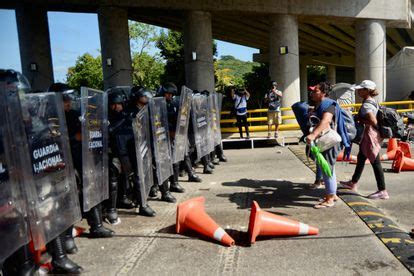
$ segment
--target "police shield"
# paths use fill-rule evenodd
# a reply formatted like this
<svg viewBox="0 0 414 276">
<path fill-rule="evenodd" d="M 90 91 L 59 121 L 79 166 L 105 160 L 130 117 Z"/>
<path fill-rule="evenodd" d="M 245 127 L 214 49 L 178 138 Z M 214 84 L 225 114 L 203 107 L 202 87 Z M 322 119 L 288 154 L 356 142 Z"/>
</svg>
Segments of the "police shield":
<svg viewBox="0 0 414 276">
<path fill-rule="evenodd" d="M 29 157 L 27 147 L 27 140 L 22 122 L 17 87 L 0 81 L 0 111 L 2 115 L 0 117 L 0 242 L 1 246 L 0 255 L 0 267 L 4 260 L 16 251 L 20 247 L 29 242 L 29 235 L 26 208 L 26 199 L 24 190 L 29 190 L 31 182 L 22 182 L 23 178 L 24 172 L 30 170 Z M 27 189 L 22 185 L 28 185 Z"/>
<path fill-rule="evenodd" d="M 150 141 L 150 125 L 149 114 L 147 106 L 141 110 L 133 120 L 132 124 L 134 133 L 137 164 L 137 169 L 141 193 L 141 205 L 145 206 L 150 190 L 150 189 L 154 182 L 153 178 L 152 161 L 152 155 Z"/>
<path fill-rule="evenodd" d="M 186 152 L 187 151 L 188 135 L 189 120 L 190 116 L 192 95 L 192 90 L 184 86 L 183 85 L 180 97 L 180 104 L 178 114 L 174 143 L 172 155 L 173 157 L 173 165 L 183 160 Z"/>
<path fill-rule="evenodd" d="M 149 100 L 149 107 L 151 124 L 151 128 L 153 140 L 154 153 L 153 151 L 156 167 L 158 184 L 160 185 L 173 174 L 170 141 L 168 129 L 168 124 L 166 103 L 164 97 L 156 97 Z"/>
<path fill-rule="evenodd" d="M 60 94 L 52 93 L 25 94 L 21 101 L 23 117 L 29 150 L 31 166 L 31 175 L 33 179 L 35 192 L 29 195 L 30 209 L 34 211 L 29 218 L 33 241 L 36 249 L 40 248 L 81 219 L 81 215 L 75 177 L 69 147 L 69 142 L 63 110 L 62 98 Z"/>
<path fill-rule="evenodd" d="M 191 112 L 192 114 L 192 120 L 194 133 L 194 137 L 197 154 L 197 158 L 199 159 L 206 155 L 210 153 L 210 149 L 208 143 L 209 127 L 208 120 L 209 122 L 208 102 L 207 97 L 201 94 L 197 94 L 193 96 Z"/>
<path fill-rule="evenodd" d="M 221 123 L 220 125 L 221 117 L 221 109 L 222 99 L 223 95 L 220 93 L 214 93 L 215 103 L 215 115 L 216 113 L 215 120 L 216 127 L 215 136 L 215 140 L 214 138 L 215 146 L 222 144 L 221 143 L 222 138 L 221 131 Z"/>
<path fill-rule="evenodd" d="M 108 142 L 107 99 L 107 94 L 102 91 L 81 87 L 81 113 L 82 135 L 82 169 L 83 167 L 82 178 L 83 210 L 86 212 L 101 202 L 108 198 L 109 189 L 108 186 Z"/>
</svg>

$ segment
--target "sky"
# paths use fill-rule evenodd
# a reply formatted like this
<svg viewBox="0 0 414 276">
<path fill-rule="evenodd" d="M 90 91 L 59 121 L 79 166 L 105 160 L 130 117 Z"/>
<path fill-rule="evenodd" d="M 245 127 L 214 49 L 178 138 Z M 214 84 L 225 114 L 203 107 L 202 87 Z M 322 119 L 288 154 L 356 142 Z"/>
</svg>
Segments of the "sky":
<svg viewBox="0 0 414 276">
<path fill-rule="evenodd" d="M 96 57 L 100 52 L 100 42 L 98 24 L 98 19 L 96 14 L 75 13 L 53 12 L 48 12 L 49 28 L 52 53 L 52 58 L 55 81 L 65 82 L 66 78 L 67 69 L 75 64 L 77 57 L 85 53 L 89 53 Z M 21 71 L 18 37 L 15 14 L 14 10 L 4 10 L 0 9 L 0 34 L 3 39 L 0 40 L 0 68 L 11 69 Z M 252 55 L 259 52 L 259 50 L 217 40 L 217 46 L 218 56 L 227 55 L 231 55 L 243 61 L 252 61 Z M 158 50 L 154 48 L 148 51 L 153 54 Z"/>
</svg>

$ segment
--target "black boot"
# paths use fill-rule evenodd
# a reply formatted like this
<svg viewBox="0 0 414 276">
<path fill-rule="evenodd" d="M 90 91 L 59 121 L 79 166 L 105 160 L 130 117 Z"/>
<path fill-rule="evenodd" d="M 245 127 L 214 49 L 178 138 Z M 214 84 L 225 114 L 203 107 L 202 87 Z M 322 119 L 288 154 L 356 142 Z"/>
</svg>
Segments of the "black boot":
<svg viewBox="0 0 414 276">
<path fill-rule="evenodd" d="M 215 149 L 216 149 L 217 158 L 218 157 L 220 162 L 227 162 L 227 159 L 225 155 L 224 156 L 224 152 L 223 149 L 221 145 L 217 145 Z"/>
<path fill-rule="evenodd" d="M 78 252 L 78 249 L 75 243 L 75 241 L 73 237 L 73 226 L 70 226 L 64 233 L 64 242 L 65 252 L 68 254 L 74 254 Z"/>
<path fill-rule="evenodd" d="M 176 203 L 176 198 L 170 193 L 168 185 L 168 180 L 167 180 L 160 186 L 159 186 L 162 196 L 161 195 L 161 200 L 170 203 Z"/>
<path fill-rule="evenodd" d="M 179 165 L 180 164 L 173 164 L 173 175 L 169 177 L 170 185 L 170 192 L 184 193 L 185 191 L 185 189 L 178 183 Z"/>
<path fill-rule="evenodd" d="M 130 186 L 128 175 L 127 176 L 124 172 L 120 177 L 119 194 L 118 192 L 119 198 L 119 199 L 117 203 L 117 207 L 123 209 L 132 209 L 136 207 L 132 200 L 129 198 Z"/>
<path fill-rule="evenodd" d="M 109 197 L 104 203 L 105 209 L 104 213 L 104 217 L 105 221 L 109 223 L 109 224 L 116 225 L 120 223 L 121 221 L 118 215 L 116 207 L 117 207 L 117 198 L 118 182 L 118 178 L 115 173 L 110 170 L 109 189 Z"/>
<path fill-rule="evenodd" d="M 107 238 L 112 237 L 115 233 L 111 230 L 103 226 L 102 221 L 102 215 L 100 207 L 100 205 L 98 205 L 94 207 L 87 213 L 87 220 L 90 227 L 90 235 L 89 233 L 90 238 Z"/>
<path fill-rule="evenodd" d="M 59 236 L 53 240 L 47 245 L 48 251 L 52 257 L 52 273 L 59 274 L 80 274 L 84 269 L 78 265 L 74 262 L 68 258 L 64 250 L 64 244 L 63 246 L 62 236 Z"/>
<path fill-rule="evenodd" d="M 151 186 L 149 194 L 149 197 L 154 198 L 158 196 L 158 186 L 157 184 L 153 184 L 155 185 Z"/>
<path fill-rule="evenodd" d="M 143 205 L 139 207 L 139 211 L 138 214 L 144 216 L 150 217 L 154 217 L 156 214 L 156 212 L 147 204 L 145 205 Z"/>
<path fill-rule="evenodd" d="M 37 268 L 34 262 L 33 257 L 28 244 L 21 247 L 9 257 L 5 260 L 2 268 L 0 268 L 4 276 L 10 276 L 14 275 L 23 276 L 31 276 L 36 274 Z"/>
<path fill-rule="evenodd" d="M 188 178 L 188 182 L 202 182 L 202 180 L 197 174 L 193 173 L 191 174 L 190 174 Z"/>
<path fill-rule="evenodd" d="M 207 165 L 205 165 L 203 171 L 204 174 L 213 174 L 213 170 Z"/>
</svg>

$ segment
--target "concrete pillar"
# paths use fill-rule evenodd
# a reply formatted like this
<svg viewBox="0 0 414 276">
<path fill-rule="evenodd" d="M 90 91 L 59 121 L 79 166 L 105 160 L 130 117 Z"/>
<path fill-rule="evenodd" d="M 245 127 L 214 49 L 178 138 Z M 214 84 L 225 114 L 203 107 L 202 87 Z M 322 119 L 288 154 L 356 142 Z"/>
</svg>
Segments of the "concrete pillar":
<svg viewBox="0 0 414 276">
<path fill-rule="evenodd" d="M 299 54 L 298 31 L 298 22 L 296 17 L 291 15 L 275 15 L 270 18 L 270 38 L 269 45 L 270 53 L 269 67 L 271 79 L 277 81 L 283 92 L 282 107 L 289 107 L 294 103 L 300 100 L 300 89 L 299 66 Z M 283 55 L 279 53 L 280 46 L 288 46 L 288 54 Z M 294 123 L 296 120 L 284 120 L 284 123 Z M 293 115 L 292 111 L 282 113 L 285 115 Z"/>
<path fill-rule="evenodd" d="M 300 100 L 303 101 L 307 101 L 308 95 L 307 91 L 308 87 L 307 72 L 307 64 L 303 63 L 301 63 L 300 66 Z"/>
<path fill-rule="evenodd" d="M 187 86 L 192 89 L 214 91 L 215 87 L 214 79 L 213 46 L 211 20 L 211 16 L 209 12 L 193 11 L 188 11 L 184 17 L 183 28 L 185 63 L 185 77 Z"/>
<path fill-rule="evenodd" d="M 356 31 L 356 46 L 355 50 L 356 62 L 356 82 L 360 82 L 366 79 L 371 80 L 375 82 L 380 93 L 377 100 L 384 101 L 386 97 L 386 30 L 385 21 L 379 20 L 360 20 L 355 23 Z"/>
<path fill-rule="evenodd" d="M 336 82 L 336 66 L 334 65 L 328 65 L 327 68 L 327 81 L 331 83 L 331 84 L 335 84 Z"/>
<path fill-rule="evenodd" d="M 103 7 L 98 10 L 99 29 L 101 46 L 104 83 L 105 89 L 106 89 L 116 86 L 132 86 L 132 66 L 130 46 L 129 38 L 128 19 L 127 11 L 123 9 L 112 7 Z"/>
<path fill-rule="evenodd" d="M 33 91 L 37 90 L 46 91 L 54 81 L 50 41 L 47 10 L 33 6 L 21 6 L 16 9 L 16 17 L 18 33 L 20 53 L 22 73 L 26 76 L 30 83 Z"/>
</svg>

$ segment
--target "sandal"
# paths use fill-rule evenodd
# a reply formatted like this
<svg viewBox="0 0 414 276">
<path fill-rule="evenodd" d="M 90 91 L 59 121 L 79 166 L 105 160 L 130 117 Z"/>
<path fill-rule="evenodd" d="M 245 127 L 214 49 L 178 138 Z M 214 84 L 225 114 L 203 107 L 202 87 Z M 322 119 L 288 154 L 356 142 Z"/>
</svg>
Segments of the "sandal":
<svg viewBox="0 0 414 276">
<path fill-rule="evenodd" d="M 327 200 L 326 199 L 325 197 L 322 198 L 321 199 L 320 197 L 319 202 L 323 202 Z M 336 195 L 335 194 L 334 200 L 335 202 L 339 200 L 339 197 Z"/>
<path fill-rule="evenodd" d="M 321 209 L 333 207 L 335 205 L 335 201 L 329 202 L 325 200 L 325 201 L 319 203 L 315 205 L 314 206 L 315 209 Z"/>
</svg>

